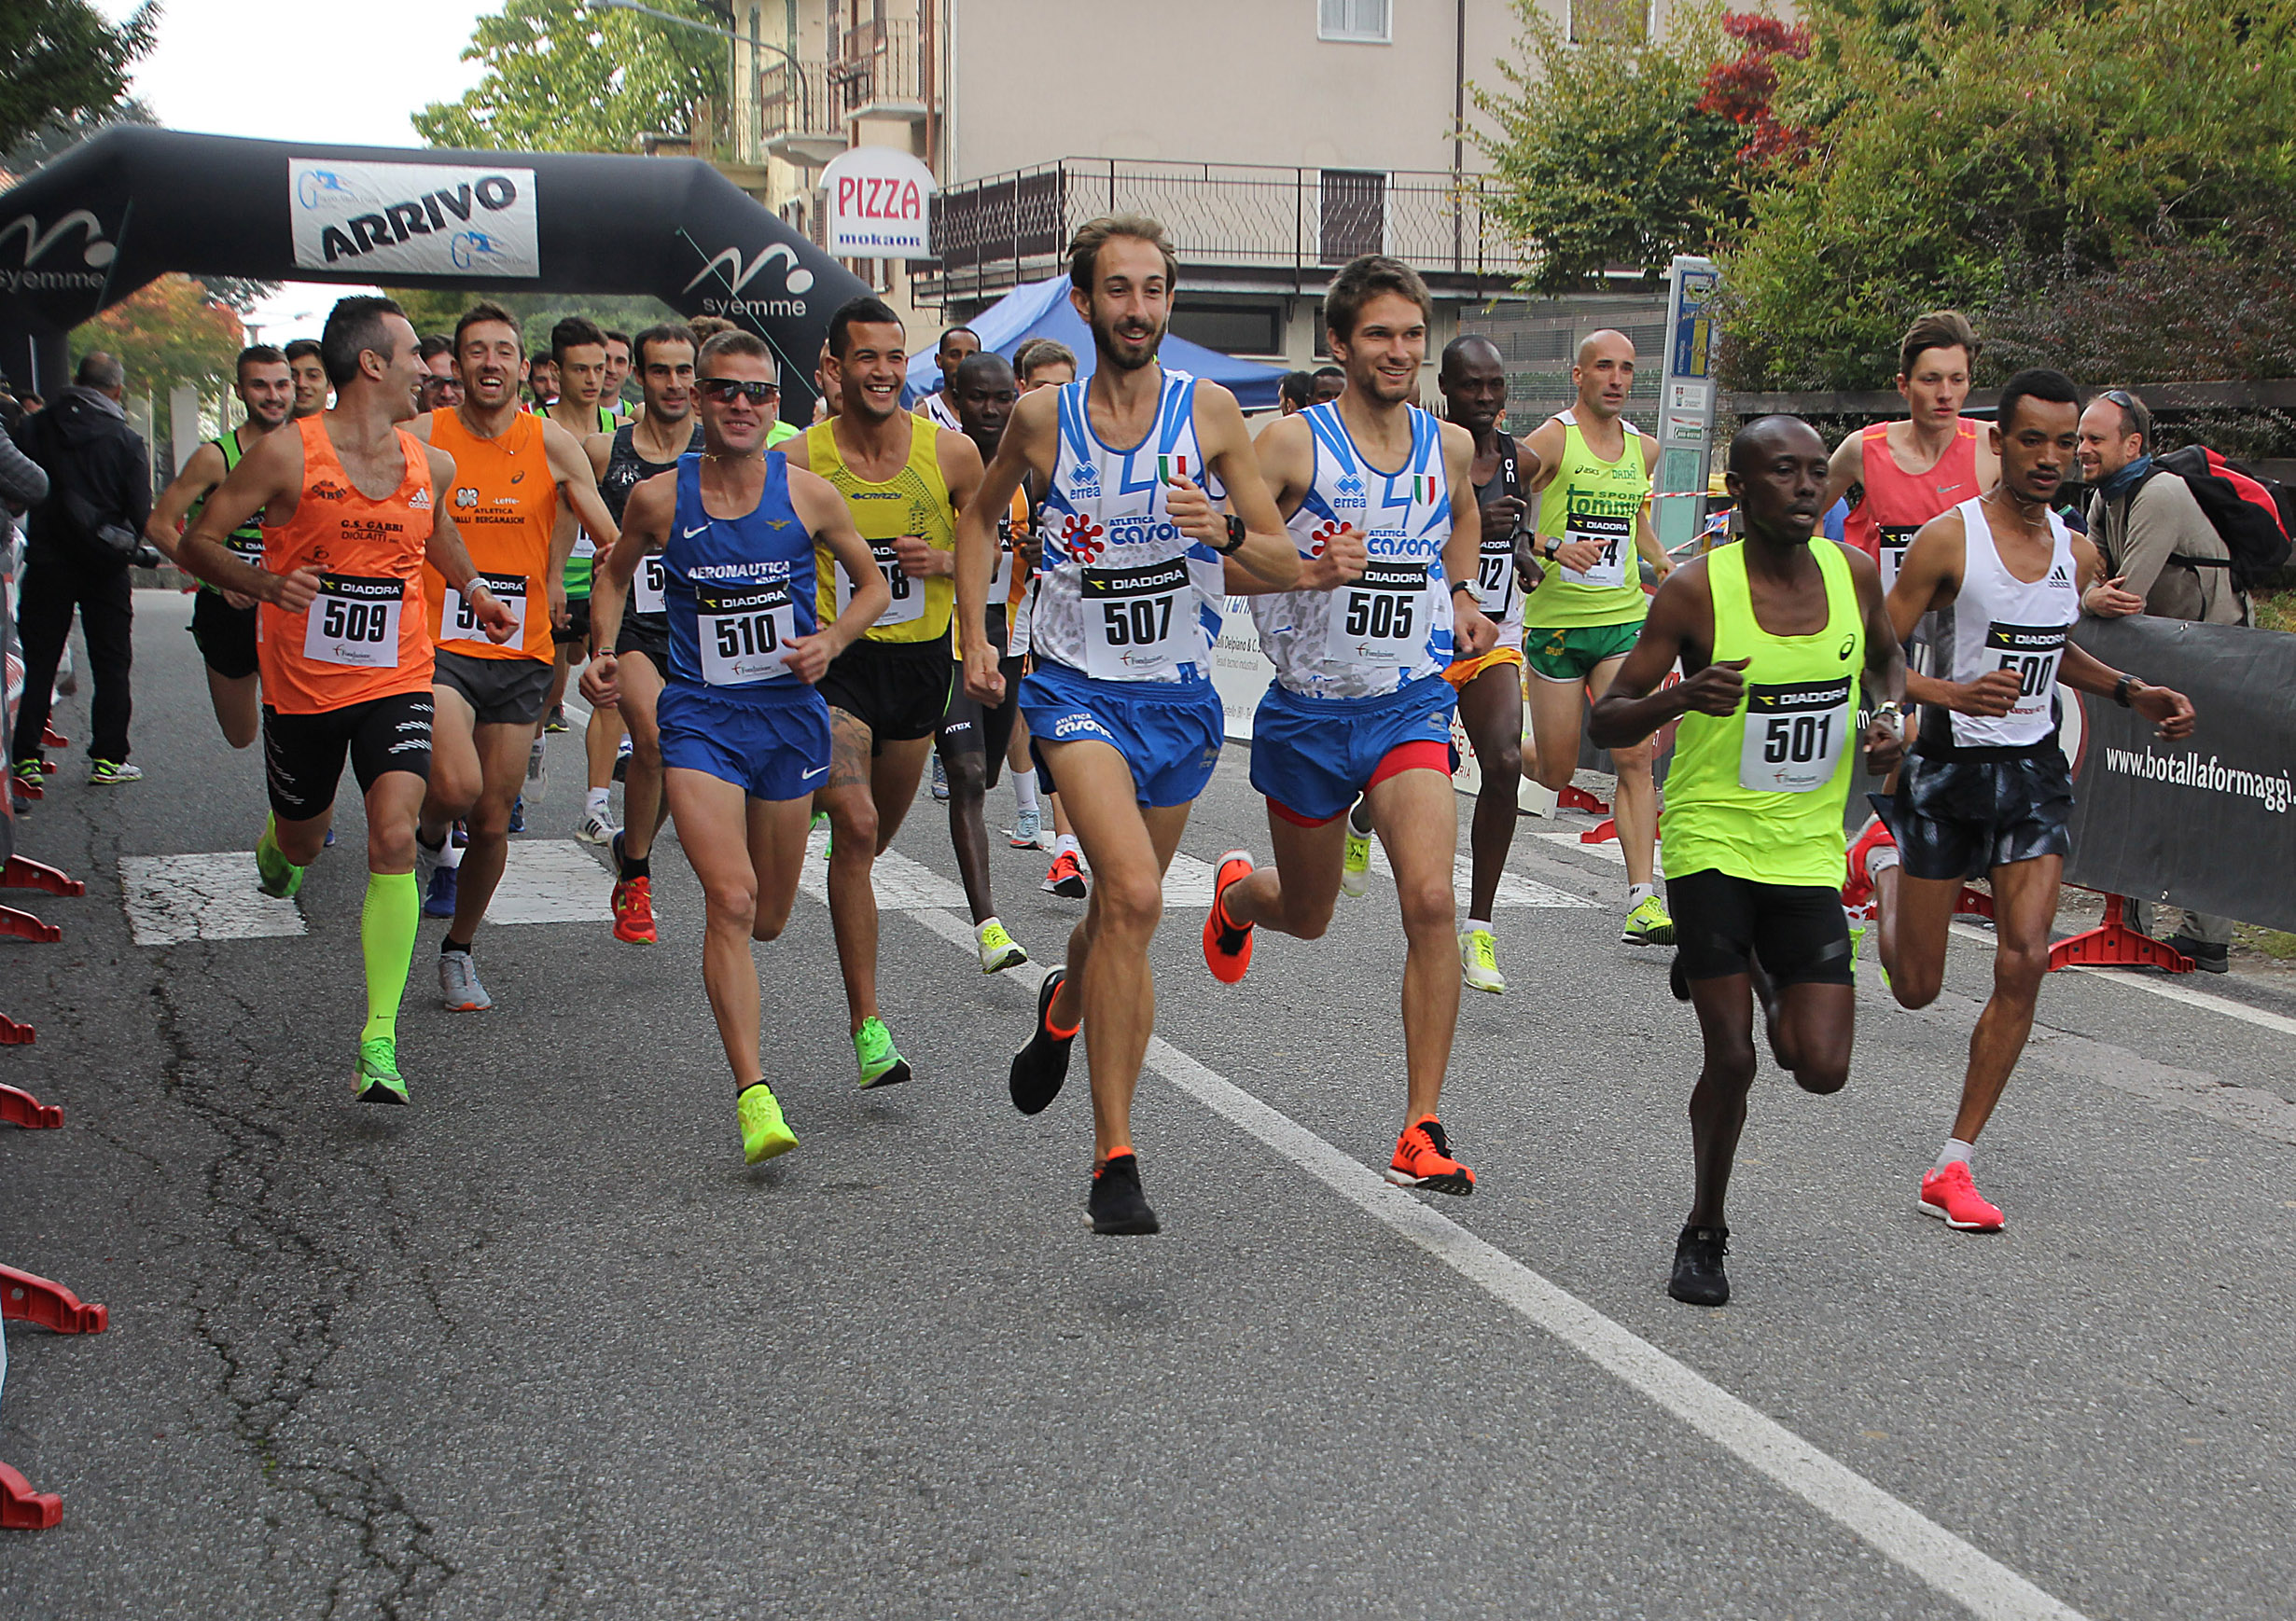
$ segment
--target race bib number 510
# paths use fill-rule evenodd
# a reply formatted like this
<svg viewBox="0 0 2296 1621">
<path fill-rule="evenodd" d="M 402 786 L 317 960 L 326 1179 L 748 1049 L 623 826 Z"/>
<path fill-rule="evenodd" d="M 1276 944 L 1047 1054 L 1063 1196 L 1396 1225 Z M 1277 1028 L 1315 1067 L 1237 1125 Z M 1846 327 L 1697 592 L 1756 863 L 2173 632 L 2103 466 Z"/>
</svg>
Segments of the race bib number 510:
<svg viewBox="0 0 2296 1621">
<path fill-rule="evenodd" d="M 793 604 L 786 580 L 768 586 L 744 588 L 696 587 L 697 630 L 703 682 L 712 686 L 743 686 L 786 678 L 787 644 L 796 634 Z"/>
<path fill-rule="evenodd" d="M 304 657 L 314 662 L 369 669 L 397 669 L 398 662 L 400 617 L 406 594 L 403 579 L 322 574 L 317 595 L 308 610 Z"/>
</svg>

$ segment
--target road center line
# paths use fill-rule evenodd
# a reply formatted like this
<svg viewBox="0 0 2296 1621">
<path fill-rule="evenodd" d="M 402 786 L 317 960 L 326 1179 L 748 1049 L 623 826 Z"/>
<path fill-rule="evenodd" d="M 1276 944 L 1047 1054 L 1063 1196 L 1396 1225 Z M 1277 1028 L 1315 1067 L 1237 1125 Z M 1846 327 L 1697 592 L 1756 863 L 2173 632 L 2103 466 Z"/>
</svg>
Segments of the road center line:
<svg viewBox="0 0 2296 1621">
<path fill-rule="evenodd" d="M 1166 1042 L 1152 1037 L 1146 1062 L 1183 1092 L 1229 1120 L 1385 1226 L 1417 1245 L 1551 1336 L 1560 1340 L 1941 1592 L 1985 1621 L 2083 1621 L 2080 1614 L 1744 1402 L 1411 1195 L 1388 1185 L 1373 1171 Z M 907 913 L 969 954 L 977 948 L 970 923 L 944 908 Z M 1023 983 L 1040 984 L 1043 969 L 1033 964 L 1012 972 Z"/>
</svg>

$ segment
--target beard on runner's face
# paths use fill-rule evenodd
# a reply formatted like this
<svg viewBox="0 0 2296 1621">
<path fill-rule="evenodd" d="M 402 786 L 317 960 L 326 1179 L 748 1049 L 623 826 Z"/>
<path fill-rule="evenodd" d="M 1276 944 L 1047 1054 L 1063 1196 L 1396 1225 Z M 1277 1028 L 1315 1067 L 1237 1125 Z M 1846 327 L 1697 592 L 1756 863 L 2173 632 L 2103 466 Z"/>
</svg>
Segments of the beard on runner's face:
<svg viewBox="0 0 2296 1621">
<path fill-rule="evenodd" d="M 1136 370 L 1154 363 L 1167 324 L 1155 322 L 1135 312 L 1128 312 L 1112 319 L 1104 316 L 1095 303 L 1091 327 L 1099 352 L 1120 369 Z"/>
</svg>

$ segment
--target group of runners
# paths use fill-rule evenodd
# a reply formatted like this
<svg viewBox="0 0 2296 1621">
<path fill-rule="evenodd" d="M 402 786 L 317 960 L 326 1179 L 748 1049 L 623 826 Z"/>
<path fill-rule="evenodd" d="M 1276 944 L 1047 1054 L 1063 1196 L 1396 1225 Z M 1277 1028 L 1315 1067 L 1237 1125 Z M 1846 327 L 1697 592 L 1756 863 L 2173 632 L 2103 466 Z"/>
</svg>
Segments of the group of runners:
<svg viewBox="0 0 2296 1621">
<path fill-rule="evenodd" d="M 1215 981 L 1244 981 L 1259 928 L 1316 939 L 1385 848 L 1408 944 L 1399 996 L 1407 1070 L 1388 1181 L 1460 1196 L 1475 1188 L 1440 1109 L 1463 987 L 1505 992 L 1491 914 L 1513 834 L 1526 693 L 1537 780 L 1567 787 L 1586 732 L 1615 761 L 1625 941 L 1675 948 L 1674 993 L 1694 1005 L 1706 1054 L 1691 1102 L 1696 1187 L 1668 1286 L 1683 1301 L 1727 1300 L 1725 1194 L 1755 1065 L 1754 1011 L 1776 1061 L 1812 1092 L 1844 1085 L 1853 1037 L 1855 928 L 1873 924 L 1892 993 L 1909 1007 L 1935 998 L 1962 881 L 1991 878 L 1998 931 L 1994 993 L 1973 1036 L 1961 1107 L 1919 1205 L 1967 1230 L 2001 1226 L 1969 1175 L 1970 1151 L 2025 1040 L 2056 904 L 2071 793 L 2055 738 L 2059 686 L 2117 699 L 2174 738 L 2193 723 L 2182 696 L 2106 667 L 2066 639 L 2096 560 L 2051 510 L 2075 446 L 2080 394 L 2054 371 L 2012 378 L 1990 426 L 1961 418 L 1976 341 L 1957 315 L 1925 317 L 1900 356 L 1911 418 L 1829 449 L 1797 419 L 1751 422 L 1728 451 L 1744 540 L 1675 565 L 1651 527 L 1653 442 L 1624 420 L 1636 355 L 1612 330 L 1579 345 L 1575 404 L 1519 440 L 1505 432 L 1505 363 L 1486 339 L 1460 337 L 1439 358 L 1444 418 L 1417 405 L 1432 319 L 1426 287 L 1406 264 L 1368 255 L 1335 274 L 1323 307 L 1341 392 L 1252 432 L 1231 393 L 1159 362 L 1179 269 L 1155 221 L 1111 215 L 1070 242 L 1071 299 L 1095 348 L 1090 377 L 1056 344 L 1002 358 L 957 327 L 939 346 L 945 387 L 924 411 L 905 409 L 909 336 L 893 309 L 864 297 L 834 314 L 815 374 L 826 414 L 802 433 L 781 421 L 780 363 L 756 336 L 658 326 L 626 343 L 636 420 L 608 420 L 608 336 L 577 319 L 552 332 L 557 402 L 522 412 L 522 334 L 514 316 L 481 302 L 434 353 L 388 299 L 342 299 L 316 346 L 323 387 L 267 350 L 242 358 L 248 423 L 196 455 L 154 517 L 154 536 L 206 584 L 194 621 L 228 739 L 264 738 L 271 812 L 256 849 L 262 888 L 290 895 L 325 842 L 346 755 L 366 797 L 369 880 L 361 924 L 369 1004 L 355 1081 L 362 1101 L 406 1102 L 395 1036 L 424 891 L 467 834 L 438 967 L 446 1007 L 489 1007 L 472 951 L 564 645 L 593 711 L 630 737 L 622 828 L 604 815 L 616 734 L 590 749 L 595 829 L 611 845 L 616 936 L 652 941 L 649 854 L 665 816 L 702 884 L 704 974 L 751 1164 L 798 1143 L 762 1066 L 756 942 L 786 925 L 816 819 L 828 821 L 828 896 L 861 1088 L 911 1078 L 878 1004 L 875 863 L 897 833 L 936 750 L 983 972 L 1029 960 L 996 915 L 983 801 L 1002 767 L 1016 775 L 1015 845 L 1035 844 L 1040 789 L 1060 830 L 1046 887 L 1086 901 L 1008 1074 L 1023 1114 L 1055 1101 L 1084 1033 L 1095 1136 L 1086 1216 L 1098 1233 L 1157 1232 L 1132 1136 L 1132 1101 L 1152 1029 L 1163 877 L 1225 740 L 1210 660 L 1228 598 L 1242 597 L 1275 674 L 1254 721 L 1249 780 L 1268 803 L 1267 859 L 1232 850 L 1218 861 L 1201 949 Z M 1466 922 L 1456 916 L 1454 714 L 1480 761 Z M 1853 750 L 1891 782 L 1855 843 L 1845 834 Z M 1844 488 L 1862 490 L 1850 545 L 1812 538 Z M 1677 727 L 1663 814 L 1652 781 L 1653 737 Z"/>
</svg>

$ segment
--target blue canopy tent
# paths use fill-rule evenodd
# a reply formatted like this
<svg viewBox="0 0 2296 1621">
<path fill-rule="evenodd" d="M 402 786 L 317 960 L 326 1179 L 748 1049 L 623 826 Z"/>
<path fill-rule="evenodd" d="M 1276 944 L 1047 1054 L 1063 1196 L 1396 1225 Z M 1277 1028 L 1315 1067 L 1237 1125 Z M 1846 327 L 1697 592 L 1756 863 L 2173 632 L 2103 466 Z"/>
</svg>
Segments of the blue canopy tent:
<svg viewBox="0 0 2296 1621">
<path fill-rule="evenodd" d="M 1089 376 L 1096 366 L 1096 353 L 1089 331 L 1068 298 L 1069 278 L 1060 276 L 1019 286 L 968 323 L 985 347 L 1009 358 L 1024 339 L 1050 337 L 1065 344 L 1078 354 L 1081 376 Z M 1168 367 L 1219 383 L 1232 392 L 1245 410 L 1275 409 L 1283 369 L 1239 359 L 1168 334 L 1160 345 L 1160 357 Z M 908 374 L 909 388 L 919 397 L 939 386 L 939 375 L 934 355 L 929 350 L 912 358 Z"/>
</svg>

